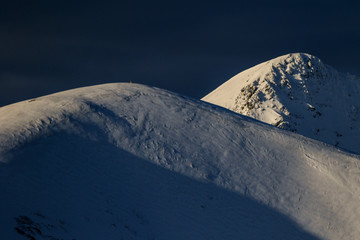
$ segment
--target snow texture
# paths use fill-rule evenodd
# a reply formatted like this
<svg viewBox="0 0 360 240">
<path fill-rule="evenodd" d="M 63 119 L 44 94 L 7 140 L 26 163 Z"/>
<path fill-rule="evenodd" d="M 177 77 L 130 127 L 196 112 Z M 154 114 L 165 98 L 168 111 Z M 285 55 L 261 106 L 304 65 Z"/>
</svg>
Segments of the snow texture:
<svg viewBox="0 0 360 240">
<path fill-rule="evenodd" d="M 340 73 L 317 58 L 311 55 L 302 53 L 295 53 L 282 56 L 258 65 L 240 73 L 229 80 L 207 95 L 202 100 L 224 107 L 241 114 L 246 115 L 275 126 L 298 133 L 302 135 L 334 145 L 356 153 L 360 153 L 360 114 L 360 79 L 353 76 Z"/>
<path fill-rule="evenodd" d="M 17 103 L 0 108 L 0 239 L 248 239 L 360 239 L 360 180 L 359 157 L 342 151 L 332 146 L 274 127 L 210 104 L 158 89 L 135 84 L 123 84 L 119 83 L 82 88 L 55 94 Z"/>
</svg>

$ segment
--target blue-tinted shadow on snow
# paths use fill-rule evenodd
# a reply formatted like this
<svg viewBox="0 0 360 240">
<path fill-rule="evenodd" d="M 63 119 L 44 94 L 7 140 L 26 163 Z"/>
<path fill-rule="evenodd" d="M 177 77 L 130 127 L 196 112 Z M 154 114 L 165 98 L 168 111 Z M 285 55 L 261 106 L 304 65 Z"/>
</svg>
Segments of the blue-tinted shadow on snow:
<svg viewBox="0 0 360 240">
<path fill-rule="evenodd" d="M 17 153 L 11 162 L 0 166 L 1 182 L 7 181 L 7 185 L 1 184 L 1 191 L 8 195 L 0 200 L 2 214 L 0 222 L 8 226 L 7 231 L 0 232 L 0 238 L 5 239 L 14 235 L 21 239 L 29 238 L 40 239 L 50 237 L 57 239 L 201 239 L 291 239 L 314 240 L 318 238 L 302 229 L 292 220 L 279 212 L 249 198 L 229 191 L 212 184 L 198 181 L 163 168 L 106 143 L 92 141 L 71 135 L 60 134 L 29 144 Z M 14 187 L 18 193 L 14 193 Z"/>
</svg>

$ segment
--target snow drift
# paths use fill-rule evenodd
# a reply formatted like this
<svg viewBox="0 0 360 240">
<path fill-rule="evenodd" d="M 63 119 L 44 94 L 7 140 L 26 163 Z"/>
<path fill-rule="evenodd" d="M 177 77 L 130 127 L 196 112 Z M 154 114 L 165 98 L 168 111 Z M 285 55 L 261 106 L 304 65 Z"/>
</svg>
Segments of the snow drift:
<svg viewBox="0 0 360 240">
<path fill-rule="evenodd" d="M 358 239 L 360 235 L 360 207 L 359 203 L 360 183 L 359 157 L 341 151 L 331 146 L 273 127 L 213 105 L 162 90 L 134 84 L 108 84 L 62 92 L 14 104 L 0 108 L 0 213 L 1 239 L 249 239 Z"/>
<path fill-rule="evenodd" d="M 346 149 L 360 154 L 360 121 L 359 117 L 360 111 L 360 79 L 350 75 L 340 73 L 331 67 L 325 64 L 317 57 L 302 53 L 295 53 L 282 56 L 258 65 L 240 73 L 229 80 L 207 95 L 202 100 L 227 108 L 238 113 L 243 114 L 284 129 Z"/>
</svg>

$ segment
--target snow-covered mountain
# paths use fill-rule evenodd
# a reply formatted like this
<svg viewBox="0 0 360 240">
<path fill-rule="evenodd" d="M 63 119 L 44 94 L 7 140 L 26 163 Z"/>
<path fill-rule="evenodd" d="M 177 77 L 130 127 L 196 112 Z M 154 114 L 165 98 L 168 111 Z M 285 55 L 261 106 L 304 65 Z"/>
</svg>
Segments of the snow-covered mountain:
<svg viewBox="0 0 360 240">
<path fill-rule="evenodd" d="M 242 72 L 232 78 L 207 95 L 202 100 L 224 107 L 236 112 L 282 128 L 355 152 L 360 154 L 360 80 L 353 76 L 340 73 L 317 58 L 308 54 L 296 53 L 282 56 L 258 65 Z"/>
<path fill-rule="evenodd" d="M 159 89 L 133 84 L 107 84 L 63 92 L 13 104 L 0 108 L 0 239 L 248 239 L 360 239 L 360 180 L 359 157 L 342 151 L 329 145 L 260 122 L 216 106 Z"/>
</svg>

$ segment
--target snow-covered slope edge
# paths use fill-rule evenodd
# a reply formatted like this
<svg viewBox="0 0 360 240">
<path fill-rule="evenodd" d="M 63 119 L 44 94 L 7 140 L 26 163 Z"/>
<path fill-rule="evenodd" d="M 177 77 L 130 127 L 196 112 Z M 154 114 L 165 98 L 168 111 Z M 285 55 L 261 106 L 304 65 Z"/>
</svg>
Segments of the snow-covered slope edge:
<svg viewBox="0 0 360 240">
<path fill-rule="evenodd" d="M 36 238 L 79 239 L 120 239 L 300 239 L 358 239 L 360 235 L 359 176 L 359 158 L 345 153 L 319 142 L 263 124 L 214 106 L 158 89 L 134 84 L 108 84 L 63 92 L 0 108 L 0 188 L 1 196 L 0 213 L 1 238 L 10 239 Z"/>
<path fill-rule="evenodd" d="M 317 57 L 303 53 L 295 53 L 286 55 L 273 59 L 242 72 L 232 78 L 207 95 L 202 100 L 218 105 L 284 129 L 290 130 L 311 138 L 319 140 L 360 154 L 360 122 L 359 118 L 360 108 L 360 79 L 353 76 L 342 74 L 324 63 Z"/>
</svg>

